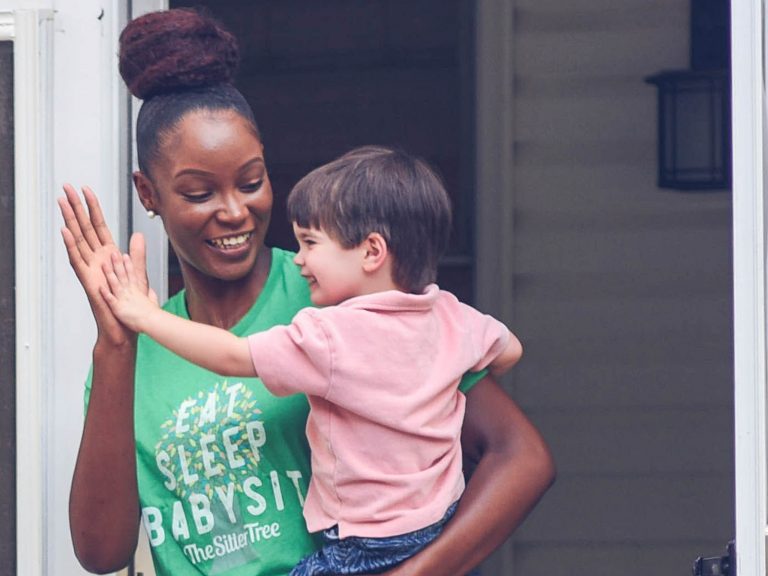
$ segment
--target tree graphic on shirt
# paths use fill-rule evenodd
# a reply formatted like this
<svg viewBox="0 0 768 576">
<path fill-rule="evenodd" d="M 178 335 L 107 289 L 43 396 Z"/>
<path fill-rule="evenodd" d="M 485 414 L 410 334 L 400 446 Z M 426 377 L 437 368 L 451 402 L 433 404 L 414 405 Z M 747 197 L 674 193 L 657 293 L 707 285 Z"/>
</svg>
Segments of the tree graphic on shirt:
<svg viewBox="0 0 768 576">
<path fill-rule="evenodd" d="M 226 381 L 216 383 L 209 391 L 200 390 L 195 396 L 187 397 L 161 426 L 164 433 L 154 448 L 156 455 L 163 453 L 169 455 L 164 467 L 175 477 L 175 494 L 180 498 L 186 498 L 193 492 L 206 494 L 209 499 L 213 499 L 216 487 L 223 487 L 231 483 L 237 492 L 243 492 L 242 481 L 258 467 L 259 456 L 249 447 L 247 425 L 260 421 L 261 410 L 256 407 L 257 403 L 252 391 L 241 383 L 230 384 Z M 233 467 L 223 443 L 225 435 L 231 449 L 236 449 L 237 456 L 245 461 Z M 230 399 L 235 385 L 237 390 L 234 400 Z M 212 468 L 216 470 L 215 474 L 211 473 Z"/>
</svg>

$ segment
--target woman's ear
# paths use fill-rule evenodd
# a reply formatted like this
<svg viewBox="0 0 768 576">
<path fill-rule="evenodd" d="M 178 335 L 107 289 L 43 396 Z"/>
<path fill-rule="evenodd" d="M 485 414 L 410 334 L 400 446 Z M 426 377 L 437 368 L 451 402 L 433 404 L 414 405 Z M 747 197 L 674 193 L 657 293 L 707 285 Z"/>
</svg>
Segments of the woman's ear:
<svg viewBox="0 0 768 576">
<path fill-rule="evenodd" d="M 367 272 L 374 272 L 380 269 L 388 260 L 389 255 L 387 242 L 381 234 L 377 233 L 370 233 L 363 242 L 362 246 L 364 250 L 363 269 Z"/>
<path fill-rule="evenodd" d="M 158 213 L 158 209 L 154 187 L 152 183 L 147 176 L 140 171 L 135 171 L 132 175 L 134 184 L 139 196 L 140 201 L 145 209 L 150 212 Z"/>
</svg>

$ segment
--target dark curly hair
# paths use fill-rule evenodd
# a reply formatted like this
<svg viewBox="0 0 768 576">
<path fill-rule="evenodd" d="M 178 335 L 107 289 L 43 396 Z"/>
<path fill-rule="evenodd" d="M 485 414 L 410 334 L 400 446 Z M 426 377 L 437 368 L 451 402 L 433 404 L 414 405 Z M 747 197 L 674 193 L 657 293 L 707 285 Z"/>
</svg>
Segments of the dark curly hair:
<svg viewBox="0 0 768 576">
<path fill-rule="evenodd" d="M 143 101 L 138 117 L 136 131 L 138 162 L 140 170 L 149 176 L 150 166 L 158 157 L 160 147 L 186 113 L 197 110 L 232 110 L 247 120 L 260 138 L 259 132 L 251 107 L 232 83 L 240 59 L 236 38 L 214 19 L 195 10 L 181 8 L 148 13 L 128 23 L 120 37 L 119 71 L 130 92 Z"/>
</svg>

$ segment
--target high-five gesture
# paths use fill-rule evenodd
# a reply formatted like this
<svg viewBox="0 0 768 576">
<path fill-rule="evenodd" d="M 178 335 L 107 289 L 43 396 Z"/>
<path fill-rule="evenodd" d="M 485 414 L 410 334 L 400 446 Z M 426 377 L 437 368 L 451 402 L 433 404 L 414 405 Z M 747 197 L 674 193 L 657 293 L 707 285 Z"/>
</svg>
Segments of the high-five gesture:
<svg viewBox="0 0 768 576">
<path fill-rule="evenodd" d="M 110 288 L 101 288 L 102 295 L 117 318 L 126 326 L 136 332 L 146 331 L 146 323 L 152 314 L 160 311 L 157 298 L 153 290 L 148 293 L 143 281 L 135 272 L 131 257 L 113 252 L 110 265 L 105 265 L 104 271 Z"/>
<path fill-rule="evenodd" d="M 96 321 L 100 337 L 106 338 L 114 344 L 119 344 L 136 335 L 117 321 L 101 295 L 100 289 L 109 287 L 103 270 L 105 265 L 110 266 L 112 254 L 121 254 L 106 223 L 98 200 L 89 187 L 83 187 L 84 206 L 76 190 L 68 184 L 63 187 L 65 196 L 57 199 L 64 221 L 62 235 L 71 266 L 86 293 Z M 139 280 L 146 292 L 147 288 L 145 268 L 145 247 L 143 237 L 136 235 L 131 240 L 129 251 L 133 265 Z"/>
</svg>

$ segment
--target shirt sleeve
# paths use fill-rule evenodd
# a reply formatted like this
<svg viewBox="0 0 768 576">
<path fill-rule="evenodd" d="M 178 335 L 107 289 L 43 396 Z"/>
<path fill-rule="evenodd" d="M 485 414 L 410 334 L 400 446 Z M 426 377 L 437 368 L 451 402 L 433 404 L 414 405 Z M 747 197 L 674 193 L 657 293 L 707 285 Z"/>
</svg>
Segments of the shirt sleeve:
<svg viewBox="0 0 768 576">
<path fill-rule="evenodd" d="M 509 339 L 509 330 L 503 323 L 488 315 L 484 314 L 465 304 L 461 304 L 464 312 L 465 325 L 471 337 L 476 360 L 476 364 L 469 370 L 474 372 L 485 369 L 507 346 Z"/>
<path fill-rule="evenodd" d="M 253 365 L 260 378 L 269 391 L 275 395 L 282 396 L 298 393 L 324 397 L 328 392 L 332 369 L 332 349 L 327 331 L 313 309 L 305 309 L 297 314 L 289 326 L 276 326 L 266 331 L 253 334 L 247 337 Z"/>
</svg>

